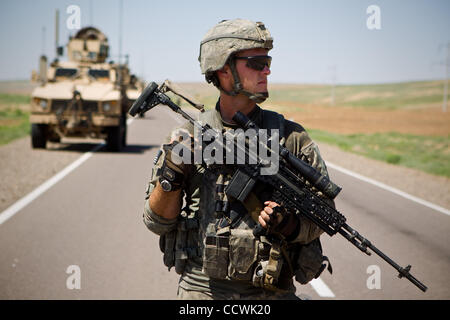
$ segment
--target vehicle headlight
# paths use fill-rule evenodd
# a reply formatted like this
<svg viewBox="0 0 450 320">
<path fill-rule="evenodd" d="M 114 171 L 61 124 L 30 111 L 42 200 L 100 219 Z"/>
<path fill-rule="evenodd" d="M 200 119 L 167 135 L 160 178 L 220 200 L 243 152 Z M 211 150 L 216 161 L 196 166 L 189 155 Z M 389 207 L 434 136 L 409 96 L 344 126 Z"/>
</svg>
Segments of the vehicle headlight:
<svg viewBox="0 0 450 320">
<path fill-rule="evenodd" d="M 115 100 L 111 101 L 106 101 L 102 102 L 102 111 L 105 112 L 109 113 L 113 113 L 117 112 L 117 101 L 113 101 Z"/>
<path fill-rule="evenodd" d="M 48 101 L 43 99 L 41 99 L 39 103 L 40 107 L 43 107 L 41 108 L 46 109 L 48 105 Z"/>
</svg>

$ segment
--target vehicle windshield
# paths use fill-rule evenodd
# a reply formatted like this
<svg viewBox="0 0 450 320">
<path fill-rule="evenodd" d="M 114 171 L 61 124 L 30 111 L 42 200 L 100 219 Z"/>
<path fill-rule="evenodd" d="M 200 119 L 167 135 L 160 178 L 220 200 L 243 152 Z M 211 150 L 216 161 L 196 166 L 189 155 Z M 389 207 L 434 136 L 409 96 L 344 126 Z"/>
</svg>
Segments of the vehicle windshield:
<svg viewBox="0 0 450 320">
<path fill-rule="evenodd" d="M 109 70 L 94 69 L 90 69 L 89 71 L 89 75 L 97 79 L 100 78 L 105 78 L 109 79 Z"/>
<path fill-rule="evenodd" d="M 74 68 L 57 68 L 55 72 L 55 77 L 71 77 L 78 73 L 78 69 Z"/>
</svg>

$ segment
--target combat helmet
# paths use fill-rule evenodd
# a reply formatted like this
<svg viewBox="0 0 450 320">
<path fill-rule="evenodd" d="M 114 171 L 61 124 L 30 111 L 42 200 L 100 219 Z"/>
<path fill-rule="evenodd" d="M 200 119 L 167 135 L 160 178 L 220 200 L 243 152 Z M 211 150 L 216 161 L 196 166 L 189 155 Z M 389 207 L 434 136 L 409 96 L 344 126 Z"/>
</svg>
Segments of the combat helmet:
<svg viewBox="0 0 450 320">
<path fill-rule="evenodd" d="M 232 96 L 242 93 L 246 95 L 251 99 L 258 103 L 262 102 L 268 97 L 268 93 L 253 93 L 244 91 L 235 67 L 234 54 L 240 51 L 250 49 L 261 48 L 269 50 L 273 48 L 273 39 L 263 23 L 240 19 L 224 20 L 209 30 L 201 41 L 200 46 L 199 60 L 202 74 L 204 74 L 207 82 L 212 83 L 220 90 Z M 228 63 L 234 78 L 234 87 L 231 91 L 227 91 L 222 88 L 214 72 L 221 69 Z"/>
</svg>

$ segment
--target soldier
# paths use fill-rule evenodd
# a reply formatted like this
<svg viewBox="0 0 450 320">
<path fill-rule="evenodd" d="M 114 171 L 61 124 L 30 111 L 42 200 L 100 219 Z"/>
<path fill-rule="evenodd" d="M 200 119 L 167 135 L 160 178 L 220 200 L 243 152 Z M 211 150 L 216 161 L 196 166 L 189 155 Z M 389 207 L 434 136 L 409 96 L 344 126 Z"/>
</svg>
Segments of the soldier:
<svg viewBox="0 0 450 320">
<path fill-rule="evenodd" d="M 262 191 L 251 193 L 243 205 L 227 197 L 223 190 L 231 178 L 232 166 L 226 165 L 211 166 L 208 170 L 199 165 L 174 162 L 172 150 L 179 133 L 171 135 L 162 147 L 163 153 L 153 168 L 151 180 L 147 188 L 144 215 L 144 222 L 149 229 L 160 236 L 160 247 L 164 255 L 163 259 L 166 266 L 173 267 L 181 275 L 177 294 L 179 299 L 297 299 L 293 278 L 304 285 L 320 274 L 325 266 L 319 239 L 323 231 L 310 221 L 285 210 L 282 206 L 270 200 L 270 193 Z M 244 113 L 261 128 L 274 128 L 279 129 L 282 144 L 297 156 L 307 161 L 324 175 L 328 173 L 316 145 L 300 125 L 284 119 L 280 114 L 262 109 L 257 105 L 268 97 L 267 78 L 270 73 L 271 57 L 267 54 L 272 48 L 273 39 L 263 23 L 239 19 L 223 21 L 210 29 L 201 42 L 199 60 L 202 73 L 208 83 L 212 83 L 220 90 L 220 96 L 215 108 L 199 115 L 199 120 L 219 130 L 237 128 L 232 118 L 236 110 Z M 257 223 L 269 230 L 267 236 L 255 237 L 252 232 Z M 165 177 L 167 171 L 176 176 L 171 183 Z M 182 128 L 193 135 L 192 125 L 188 123 Z"/>
</svg>

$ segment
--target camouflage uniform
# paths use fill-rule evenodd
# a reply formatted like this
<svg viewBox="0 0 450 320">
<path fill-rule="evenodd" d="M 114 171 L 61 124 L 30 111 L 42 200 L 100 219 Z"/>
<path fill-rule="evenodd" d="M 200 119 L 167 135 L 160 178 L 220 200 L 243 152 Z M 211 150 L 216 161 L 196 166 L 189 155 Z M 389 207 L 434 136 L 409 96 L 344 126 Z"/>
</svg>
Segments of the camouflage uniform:
<svg viewBox="0 0 450 320">
<path fill-rule="evenodd" d="M 148 199 L 158 180 L 158 169 L 162 167 L 163 157 L 161 157 L 152 170 L 152 176 L 147 191 L 144 214 L 144 222 L 149 229 L 162 237 L 161 249 L 164 253 L 164 262 L 168 267 L 174 266 L 177 272 L 181 274 L 178 294 L 179 298 L 202 299 L 208 298 L 215 299 L 270 299 L 276 298 L 287 299 L 294 298 L 295 287 L 293 285 L 291 276 L 287 291 L 281 292 L 271 292 L 253 285 L 251 279 L 241 280 L 222 280 L 210 278 L 202 271 L 206 237 L 208 226 L 216 220 L 215 210 L 216 200 L 212 195 L 216 193 L 217 175 L 206 171 L 199 165 L 194 165 L 186 179 L 185 196 L 185 205 L 179 217 L 172 220 L 168 220 L 154 213 L 149 206 Z M 296 155 L 306 160 L 323 174 L 327 175 L 327 170 L 316 145 L 301 126 L 291 121 L 284 120 L 285 130 L 285 146 Z M 300 218 L 300 232 L 292 243 L 306 244 L 319 237 L 322 230 L 305 218 Z M 250 214 L 243 216 L 238 228 L 248 231 L 247 236 L 252 237 L 251 231 L 254 227 L 255 223 Z M 220 112 L 216 110 L 207 111 L 212 119 L 210 125 L 219 130 L 218 126 L 225 128 L 230 128 L 227 124 L 223 123 L 220 116 Z M 249 116 L 260 127 L 264 128 L 263 110 L 257 106 Z M 254 259 L 247 262 L 246 268 L 254 268 Z M 236 260 L 242 259 L 243 255 L 237 255 Z M 259 212 L 262 206 L 252 211 Z M 164 237 L 169 234 L 173 236 Z"/>
</svg>

